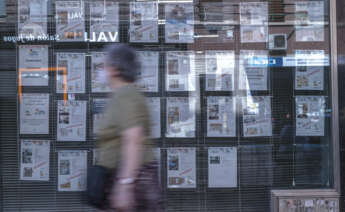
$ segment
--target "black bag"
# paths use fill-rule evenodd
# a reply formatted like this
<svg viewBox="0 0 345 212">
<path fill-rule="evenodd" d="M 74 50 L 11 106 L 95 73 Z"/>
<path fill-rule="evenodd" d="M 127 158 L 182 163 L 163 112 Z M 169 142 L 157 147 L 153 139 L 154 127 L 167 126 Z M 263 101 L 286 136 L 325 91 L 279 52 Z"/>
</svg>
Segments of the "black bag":
<svg viewBox="0 0 345 212">
<path fill-rule="evenodd" d="M 113 184 L 113 180 L 112 178 L 114 175 L 114 171 L 110 169 L 104 167 L 102 166 L 96 165 L 94 166 L 93 166 L 88 169 L 87 184 L 87 195 L 88 203 L 92 206 L 101 209 L 107 208 L 109 203 L 107 198 L 109 193 L 112 188 Z"/>
</svg>

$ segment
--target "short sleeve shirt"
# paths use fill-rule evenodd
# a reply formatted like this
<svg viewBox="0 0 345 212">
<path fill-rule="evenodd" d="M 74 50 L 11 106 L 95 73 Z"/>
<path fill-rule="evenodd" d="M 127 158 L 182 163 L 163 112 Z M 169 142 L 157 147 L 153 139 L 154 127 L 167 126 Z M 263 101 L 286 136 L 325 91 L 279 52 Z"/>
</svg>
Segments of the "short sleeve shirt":
<svg viewBox="0 0 345 212">
<path fill-rule="evenodd" d="M 152 143 L 148 138 L 150 131 L 150 125 L 149 114 L 145 98 L 133 85 L 120 87 L 113 95 L 105 111 L 105 118 L 101 124 L 100 128 L 99 139 L 97 142 L 97 157 L 96 164 L 104 166 L 108 168 L 116 168 L 120 162 L 121 158 L 121 149 L 123 141 L 121 137 L 122 132 L 130 128 L 140 126 L 144 128 L 146 137 L 144 139 L 142 163 L 147 163 L 153 160 Z"/>
</svg>

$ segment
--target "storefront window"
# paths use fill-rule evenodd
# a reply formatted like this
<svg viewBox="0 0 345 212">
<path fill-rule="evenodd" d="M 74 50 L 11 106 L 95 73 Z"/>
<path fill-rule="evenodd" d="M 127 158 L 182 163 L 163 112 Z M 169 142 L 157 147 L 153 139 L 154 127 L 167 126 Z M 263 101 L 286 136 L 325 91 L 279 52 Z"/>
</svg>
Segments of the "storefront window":
<svg viewBox="0 0 345 212">
<path fill-rule="evenodd" d="M 19 0 L 7 2 L 7 30 L 0 33 L 0 53 L 13 55 L 0 64 L 0 74 L 16 80 L 16 94 L 6 96 L 13 100 L 11 108 L 0 108 L 1 113 L 8 113 L 8 120 L 16 130 L 5 131 L 5 137 L 0 137 L 3 144 L 2 168 L 3 206 L 4 211 L 68 211 L 72 206 L 77 211 L 91 211 L 82 195 L 85 190 L 86 170 L 94 161 L 94 146 L 100 123 L 104 117 L 102 113 L 111 91 L 104 73 L 104 47 L 116 43 L 127 43 L 137 49 L 141 65 L 137 86 L 146 96 L 151 113 L 152 138 L 157 144 L 157 156 L 161 166 L 160 173 L 167 211 L 270 211 L 270 190 L 283 189 L 325 189 L 334 187 L 331 122 L 332 94 L 331 89 L 329 0 L 310 1 L 288 0 L 266 1 L 239 0 L 231 1 L 214 1 L 202 0 L 174 1 L 58 0 Z M 0 18 L 3 13 L 1 4 L 0 0 Z"/>
</svg>

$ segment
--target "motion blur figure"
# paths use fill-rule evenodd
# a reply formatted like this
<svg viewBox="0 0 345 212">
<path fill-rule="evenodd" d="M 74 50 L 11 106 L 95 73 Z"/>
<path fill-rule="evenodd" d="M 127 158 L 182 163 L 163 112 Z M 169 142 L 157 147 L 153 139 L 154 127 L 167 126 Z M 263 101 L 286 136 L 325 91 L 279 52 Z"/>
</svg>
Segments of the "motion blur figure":
<svg viewBox="0 0 345 212">
<path fill-rule="evenodd" d="M 108 197 L 109 204 L 105 207 L 107 211 L 149 211 L 155 212 L 162 211 L 161 191 L 158 178 L 158 163 L 154 160 L 153 145 L 149 138 L 150 128 L 149 114 L 145 98 L 136 88 L 134 84 L 136 80 L 137 72 L 140 67 L 137 59 L 135 50 L 124 44 L 113 45 L 108 47 L 105 62 L 105 71 L 107 80 L 113 91 L 112 97 L 105 110 L 105 118 L 100 127 L 99 139 L 97 142 L 97 164 L 112 170 L 116 173 L 110 181 L 114 184 L 109 188 Z"/>
</svg>

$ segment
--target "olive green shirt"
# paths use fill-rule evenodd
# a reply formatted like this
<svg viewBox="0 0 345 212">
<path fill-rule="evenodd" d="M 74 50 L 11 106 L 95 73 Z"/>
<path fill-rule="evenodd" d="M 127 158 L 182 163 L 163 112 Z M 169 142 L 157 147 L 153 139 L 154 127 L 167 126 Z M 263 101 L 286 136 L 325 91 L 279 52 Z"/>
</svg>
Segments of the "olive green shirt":
<svg viewBox="0 0 345 212">
<path fill-rule="evenodd" d="M 127 129 L 140 126 L 144 128 L 146 137 L 144 140 L 143 153 L 142 164 L 147 163 L 152 161 L 154 157 L 152 149 L 152 142 L 148 138 L 150 131 L 150 125 L 149 114 L 145 98 L 133 85 L 128 85 L 120 88 L 114 93 L 105 110 L 105 117 L 100 127 L 99 139 L 96 144 L 97 148 L 97 155 L 96 164 L 104 166 L 108 168 L 117 168 L 121 159 L 121 149 L 124 142 L 120 135 Z"/>
</svg>

